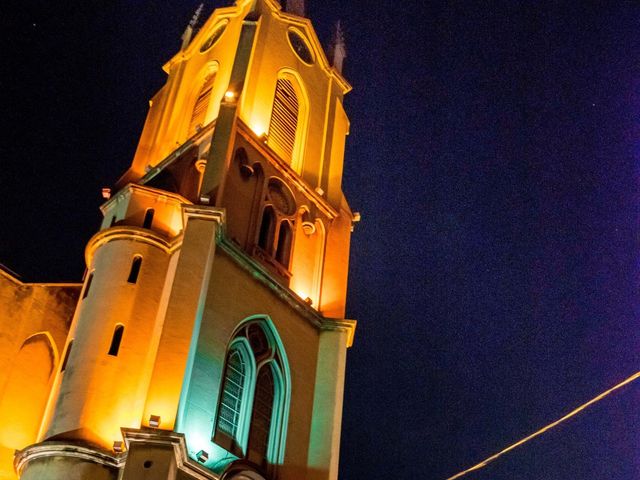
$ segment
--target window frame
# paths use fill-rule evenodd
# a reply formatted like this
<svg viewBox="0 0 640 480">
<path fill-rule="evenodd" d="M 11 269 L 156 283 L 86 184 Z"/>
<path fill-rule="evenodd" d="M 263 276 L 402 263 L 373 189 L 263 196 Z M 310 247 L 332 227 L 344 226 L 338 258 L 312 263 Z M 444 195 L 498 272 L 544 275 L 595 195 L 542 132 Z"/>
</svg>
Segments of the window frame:
<svg viewBox="0 0 640 480">
<path fill-rule="evenodd" d="M 218 394 L 218 399 L 213 428 L 212 441 L 239 459 L 248 459 L 250 454 L 248 450 L 258 375 L 263 368 L 270 368 L 272 372 L 274 391 L 271 418 L 267 443 L 266 455 L 262 462 L 265 469 L 273 468 L 283 461 L 290 397 L 290 376 L 288 370 L 288 364 L 282 343 L 270 320 L 260 316 L 244 322 L 235 330 L 226 352 Z M 235 351 L 242 351 L 248 360 L 245 387 L 242 396 L 237 436 L 238 440 L 238 446 L 235 450 L 228 448 L 230 436 L 218 429 L 222 396 L 226 374 L 227 362 L 230 354 Z M 257 361 L 247 335 L 249 327 L 255 324 L 260 328 L 267 338 L 269 350 L 268 354 Z"/>
</svg>

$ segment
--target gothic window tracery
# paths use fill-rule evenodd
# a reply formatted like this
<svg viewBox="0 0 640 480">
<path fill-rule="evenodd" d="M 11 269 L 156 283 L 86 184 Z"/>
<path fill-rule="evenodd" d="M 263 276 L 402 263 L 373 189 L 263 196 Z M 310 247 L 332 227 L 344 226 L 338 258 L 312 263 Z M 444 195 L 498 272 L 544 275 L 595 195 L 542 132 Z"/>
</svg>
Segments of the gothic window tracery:
<svg viewBox="0 0 640 480">
<path fill-rule="evenodd" d="M 266 470 L 281 458 L 283 446 L 282 441 L 287 407 L 288 387 L 285 381 L 286 361 L 274 334 L 263 318 L 246 323 L 234 336 L 227 351 L 214 435 L 214 441 L 239 458 L 245 458 Z"/>
<path fill-rule="evenodd" d="M 257 245 L 259 247 L 261 256 L 269 262 L 274 263 L 277 268 L 286 272 L 289 268 L 295 220 L 296 208 L 294 197 L 282 181 L 276 178 L 271 178 L 268 183 L 265 196 L 263 201 L 262 212 L 258 234 Z"/>
</svg>

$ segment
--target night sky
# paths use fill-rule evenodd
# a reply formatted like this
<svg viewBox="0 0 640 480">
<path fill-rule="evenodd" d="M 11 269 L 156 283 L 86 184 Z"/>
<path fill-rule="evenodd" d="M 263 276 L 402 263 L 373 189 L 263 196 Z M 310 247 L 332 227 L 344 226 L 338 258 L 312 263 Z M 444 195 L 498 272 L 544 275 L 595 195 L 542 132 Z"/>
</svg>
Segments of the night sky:
<svg viewBox="0 0 640 480">
<path fill-rule="evenodd" d="M 606 2 L 610 7 L 596 7 L 588 2 L 380 1 L 308 0 L 308 13 L 326 46 L 333 22 L 342 19 L 349 51 L 344 73 L 354 87 L 345 104 L 352 123 L 347 145 L 343 186 L 352 207 L 363 215 L 352 238 L 348 317 L 359 321 L 355 344 L 348 356 L 340 479 L 445 479 L 534 431 L 640 369 L 638 161 L 640 150 L 640 3 Z M 0 261 L 29 281 L 79 281 L 84 270 L 83 248 L 100 223 L 101 187 L 111 185 L 130 164 L 151 97 L 165 81 L 161 66 L 179 47 L 181 34 L 200 0 L 22 2 L 0 6 L 0 133 L 0 214 L 2 218 Z M 632 384 L 570 421 L 466 478 L 479 480 L 640 479 L 640 385 Z M 206 14 L 225 1 L 207 1 Z"/>
</svg>

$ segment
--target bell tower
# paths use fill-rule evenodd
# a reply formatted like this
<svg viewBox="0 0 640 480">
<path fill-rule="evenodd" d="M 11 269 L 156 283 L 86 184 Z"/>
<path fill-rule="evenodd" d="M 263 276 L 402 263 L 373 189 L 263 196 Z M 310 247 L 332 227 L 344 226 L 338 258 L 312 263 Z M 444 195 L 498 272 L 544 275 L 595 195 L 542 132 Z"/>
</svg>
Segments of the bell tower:
<svg viewBox="0 0 640 480">
<path fill-rule="evenodd" d="M 354 217 L 341 190 L 345 138 L 350 128 L 342 98 L 351 88 L 340 72 L 345 47 L 341 45 L 340 65 L 331 65 L 299 0 L 285 11 L 276 0 L 238 0 L 234 6 L 216 9 L 195 35 L 190 24 L 178 53 L 163 66 L 168 81 L 153 98 L 133 162 L 101 209 L 104 217 L 100 230 L 90 239 L 85 252 L 87 271 L 38 435 L 38 442 L 17 452 L 14 464 L 21 480 L 48 479 L 337 479 L 346 350 L 353 341 L 356 322 L 344 319 L 350 234 Z"/>
</svg>

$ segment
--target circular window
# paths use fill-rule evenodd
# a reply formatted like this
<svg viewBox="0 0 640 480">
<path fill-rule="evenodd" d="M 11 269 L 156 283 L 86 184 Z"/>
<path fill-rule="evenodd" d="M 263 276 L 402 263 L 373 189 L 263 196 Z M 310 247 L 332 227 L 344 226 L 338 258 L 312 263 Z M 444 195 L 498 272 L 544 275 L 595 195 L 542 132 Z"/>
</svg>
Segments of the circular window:
<svg viewBox="0 0 640 480">
<path fill-rule="evenodd" d="M 295 201 L 292 197 L 287 187 L 280 181 L 274 178 L 269 181 L 268 188 L 268 196 L 270 201 L 277 210 L 286 215 L 292 215 L 295 211 Z"/>
<path fill-rule="evenodd" d="M 294 51 L 299 58 L 305 63 L 309 65 L 313 63 L 314 59 L 313 55 L 305 39 L 296 31 L 290 30 L 288 33 L 288 38 L 291 46 Z"/>
<path fill-rule="evenodd" d="M 211 35 L 207 39 L 200 47 L 200 52 L 204 52 L 211 48 L 219 39 L 225 31 L 228 21 L 224 20 L 226 21 L 221 22 L 215 26 Z"/>
</svg>

